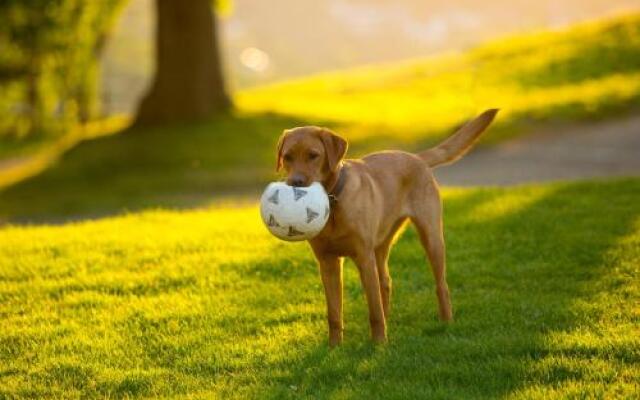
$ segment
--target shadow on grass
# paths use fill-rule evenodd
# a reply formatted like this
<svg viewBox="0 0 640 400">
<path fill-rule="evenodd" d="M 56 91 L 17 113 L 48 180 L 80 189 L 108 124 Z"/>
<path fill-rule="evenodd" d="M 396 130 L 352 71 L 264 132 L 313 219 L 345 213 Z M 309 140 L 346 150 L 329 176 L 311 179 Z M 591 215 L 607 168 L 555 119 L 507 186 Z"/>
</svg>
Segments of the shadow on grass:
<svg viewBox="0 0 640 400">
<path fill-rule="evenodd" d="M 202 206 L 228 196 L 236 198 L 249 195 L 255 199 L 266 183 L 274 179 L 275 149 L 277 139 L 284 128 L 311 124 L 332 127 L 343 134 L 348 134 L 348 128 L 342 129 L 327 121 L 305 121 L 275 114 L 259 114 L 223 117 L 198 123 L 171 125 L 160 128 L 134 129 L 80 143 L 67 152 L 56 163 L 49 159 L 42 161 L 51 165 L 43 172 L 0 191 L 0 222 L 21 223 L 54 223 L 98 217 L 150 208 L 188 208 Z M 357 155 L 388 147 L 398 147 L 399 141 L 393 134 L 376 133 L 376 128 L 370 127 L 373 131 L 365 140 L 352 143 L 350 153 Z"/>
<path fill-rule="evenodd" d="M 150 208 L 189 208 L 202 206 L 224 198 L 250 196 L 255 199 L 264 185 L 275 178 L 274 165 L 275 142 L 284 128 L 311 124 L 331 127 L 348 137 L 351 128 L 338 126 L 331 121 L 307 121 L 275 114 L 256 114 L 224 117 L 204 122 L 169 126 L 154 129 L 132 130 L 80 143 L 42 173 L 0 191 L 0 223 L 53 223 L 97 217 Z M 543 114 L 525 113 L 500 120 L 483 139 L 481 143 L 494 144 L 511 137 L 517 132 L 549 131 L 552 125 L 560 127 L 578 119 L 627 114 L 636 111 L 637 107 L 610 108 L 604 101 L 602 107 L 588 108 L 583 104 L 566 105 L 545 109 Z M 401 139 L 402 135 L 380 127 L 361 127 L 353 129 L 366 130 L 368 134 L 350 144 L 349 157 L 356 157 L 375 150 L 395 148 L 416 152 L 432 146 L 456 130 L 448 129 L 441 132 L 425 132 L 412 139 Z"/>
<path fill-rule="evenodd" d="M 62 221 L 72 218 L 94 217 L 151 207 L 191 207 L 210 202 L 213 197 L 228 194 L 253 193 L 273 177 L 275 143 L 283 129 L 308 124 L 307 122 L 271 114 L 222 117 L 208 121 L 150 129 L 131 129 L 118 134 L 84 142 L 69 151 L 56 163 L 41 174 L 6 189 L 0 193 L 0 220 L 15 222 Z"/>
<path fill-rule="evenodd" d="M 549 336 L 557 332 L 569 334 L 586 326 L 597 334 L 594 322 L 603 317 L 597 313 L 581 314 L 573 307 L 578 302 L 596 302 L 601 290 L 611 289 L 602 285 L 613 268 L 607 255 L 630 231 L 640 215 L 640 181 L 623 181 L 629 188 L 607 183 L 559 186 L 524 208 L 513 210 L 490 220 L 474 221 L 472 210 L 477 206 L 490 205 L 501 196 L 495 192 L 477 192 L 451 200 L 445 205 L 450 282 L 456 317 L 454 325 L 443 326 L 436 319 L 434 287 L 414 231 L 409 229 L 394 251 L 390 264 L 394 281 L 393 312 L 389 329 L 391 339 L 388 346 L 376 348 L 365 342 L 368 332 L 366 313 L 361 294 L 347 295 L 346 344 L 330 353 L 324 343 L 301 348 L 301 354 L 273 365 L 264 366 L 267 372 L 262 377 L 268 386 L 255 389 L 265 397 L 364 398 L 498 398 L 534 386 L 559 388 L 565 382 L 584 384 L 579 390 L 588 393 L 599 384 L 611 384 L 621 368 L 632 368 L 631 349 L 600 349 L 587 346 L 559 349 L 549 344 Z M 599 381 L 594 370 L 603 364 L 614 371 L 604 372 L 610 376 Z M 345 292 L 349 293 L 358 280 L 351 273 Z"/>
</svg>

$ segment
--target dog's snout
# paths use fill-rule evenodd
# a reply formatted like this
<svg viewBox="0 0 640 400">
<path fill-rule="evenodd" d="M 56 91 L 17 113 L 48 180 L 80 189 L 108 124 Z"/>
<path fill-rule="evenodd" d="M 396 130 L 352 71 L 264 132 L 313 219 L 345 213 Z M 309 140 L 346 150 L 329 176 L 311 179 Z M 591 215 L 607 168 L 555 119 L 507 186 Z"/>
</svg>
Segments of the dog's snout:
<svg viewBox="0 0 640 400">
<path fill-rule="evenodd" d="M 306 180 L 303 176 L 299 175 L 294 175 L 288 179 L 288 185 L 296 187 L 299 187 L 306 186 Z"/>
</svg>

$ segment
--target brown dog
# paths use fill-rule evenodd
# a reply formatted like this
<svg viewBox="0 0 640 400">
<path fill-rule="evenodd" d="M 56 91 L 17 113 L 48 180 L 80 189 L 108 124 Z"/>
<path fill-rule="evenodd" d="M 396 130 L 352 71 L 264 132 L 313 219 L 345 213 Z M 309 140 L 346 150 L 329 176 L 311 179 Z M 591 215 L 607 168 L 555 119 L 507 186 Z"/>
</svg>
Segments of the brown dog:
<svg viewBox="0 0 640 400">
<path fill-rule="evenodd" d="M 367 299 L 372 337 L 375 342 L 386 341 L 386 321 L 390 308 L 391 282 L 387 263 L 390 249 L 400 228 L 409 220 L 415 225 L 430 262 L 435 279 L 440 319 L 450 322 L 452 314 L 446 277 L 445 252 L 442 225 L 442 209 L 438 187 L 431 169 L 455 161 L 465 154 L 493 120 L 498 110 L 491 109 L 468 123 L 446 140 L 437 146 L 417 154 L 398 151 L 387 151 L 370 154 L 359 160 L 343 160 L 347 149 L 347 141 L 327 129 L 310 126 L 286 130 L 280 138 L 277 153 L 277 171 L 284 167 L 288 176 L 287 183 L 293 186 L 309 186 L 313 181 L 321 182 L 334 200 L 329 221 L 319 235 L 309 241 L 318 262 L 327 300 L 330 346 L 341 343 L 343 334 L 342 311 L 342 257 L 351 257 L 357 266 Z"/>
</svg>

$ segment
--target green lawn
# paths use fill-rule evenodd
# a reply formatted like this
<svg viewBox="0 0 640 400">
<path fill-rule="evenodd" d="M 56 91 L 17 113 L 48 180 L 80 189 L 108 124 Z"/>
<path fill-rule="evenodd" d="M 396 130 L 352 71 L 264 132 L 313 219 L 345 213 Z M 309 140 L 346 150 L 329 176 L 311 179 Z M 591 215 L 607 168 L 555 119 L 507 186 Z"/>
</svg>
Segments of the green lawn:
<svg viewBox="0 0 640 400">
<path fill-rule="evenodd" d="M 640 397 L 640 308 L 640 178 L 495 189 L 445 189 L 446 234 L 455 323 L 447 326 L 438 323 L 433 283 L 415 232 L 409 228 L 391 255 L 394 290 L 389 345 L 375 347 L 369 343 L 366 307 L 354 265 L 346 264 L 345 345 L 331 352 L 327 348 L 324 298 L 319 277 L 307 245 L 278 242 L 261 226 L 254 195 L 273 178 L 275 140 L 283 129 L 306 124 L 329 125 L 351 140 L 350 157 L 382 148 L 424 149 L 483 108 L 498 106 L 504 110 L 481 144 L 489 144 L 558 124 L 612 117 L 639 110 L 640 96 L 640 13 L 554 32 L 502 40 L 459 54 L 393 65 L 362 68 L 238 92 L 234 114 L 200 122 L 149 129 L 132 129 L 100 138 L 103 126 L 76 132 L 49 147 L 48 137 L 23 143 L 0 143 L 0 158 L 25 156 L 35 148 L 50 147 L 22 168 L 0 168 L 0 398 L 125 398 L 129 397 L 256 398 L 631 398 Z M 14 185 L 31 173 L 38 175 Z M 77 139 L 91 137 L 76 147 Z"/>
<path fill-rule="evenodd" d="M 345 345 L 331 352 L 327 347 L 323 293 L 311 253 L 305 244 L 286 244 L 270 237 L 260 223 L 256 207 L 218 203 L 206 209 L 183 211 L 158 210 L 63 225 L 5 226 L 0 229 L 0 398 L 178 397 L 183 398 L 551 398 L 637 398 L 640 393 L 639 277 L 640 253 L 640 179 L 625 179 L 617 181 L 517 187 L 509 189 L 446 190 L 444 198 L 450 284 L 456 321 L 447 327 L 437 322 L 434 285 L 414 230 L 408 230 L 392 253 L 391 268 L 395 287 L 388 345 L 376 347 L 369 343 L 366 307 L 354 265 L 345 265 Z"/>
</svg>

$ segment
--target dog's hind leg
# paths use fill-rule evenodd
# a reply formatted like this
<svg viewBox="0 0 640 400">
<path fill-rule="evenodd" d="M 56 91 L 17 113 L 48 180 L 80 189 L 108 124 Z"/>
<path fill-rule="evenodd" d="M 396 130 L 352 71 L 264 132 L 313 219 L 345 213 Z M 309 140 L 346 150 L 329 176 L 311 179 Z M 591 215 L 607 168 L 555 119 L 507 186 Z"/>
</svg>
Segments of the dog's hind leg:
<svg viewBox="0 0 640 400">
<path fill-rule="evenodd" d="M 423 195 L 414 202 L 413 207 L 413 214 L 410 219 L 416 227 L 422 244 L 427 254 L 435 280 L 436 290 L 439 306 L 439 316 L 442 321 L 448 321 L 452 320 L 452 310 L 446 276 L 445 244 L 444 242 L 442 222 L 442 207 L 439 194 L 436 187 L 428 186 L 423 188 Z"/>
<path fill-rule="evenodd" d="M 389 273 L 388 260 L 391 245 L 391 241 L 386 241 L 375 249 L 376 264 L 380 286 L 381 297 L 385 320 L 388 320 L 390 309 L 390 299 L 392 287 L 392 281 Z"/>
</svg>

